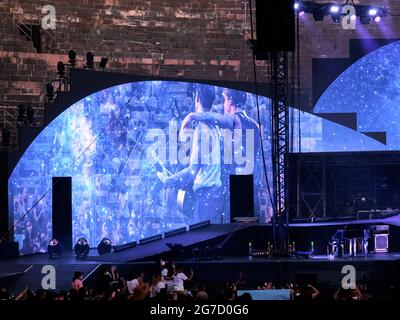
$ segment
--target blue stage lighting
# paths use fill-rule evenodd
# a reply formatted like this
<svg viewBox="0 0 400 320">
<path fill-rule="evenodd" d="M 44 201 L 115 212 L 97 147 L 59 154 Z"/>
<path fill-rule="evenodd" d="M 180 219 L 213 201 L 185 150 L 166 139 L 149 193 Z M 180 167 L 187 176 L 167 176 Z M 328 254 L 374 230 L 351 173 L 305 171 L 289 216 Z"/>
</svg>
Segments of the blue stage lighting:
<svg viewBox="0 0 400 320">
<path fill-rule="evenodd" d="M 373 7 L 365 5 L 357 5 L 355 6 L 356 10 L 356 14 L 360 17 L 361 24 L 369 24 L 371 20 L 373 18 L 376 22 L 380 22 L 381 18 L 386 16 L 389 14 L 387 10 L 383 8 Z"/>
<path fill-rule="evenodd" d="M 50 256 L 50 258 L 60 258 L 62 253 L 62 247 L 60 242 L 56 239 L 55 239 L 50 240 L 47 250 L 48 248 L 48 253 Z"/>
<path fill-rule="evenodd" d="M 330 8 L 330 13 L 336 14 L 339 13 L 340 7 L 337 5 L 332 5 Z"/>
<path fill-rule="evenodd" d="M 341 7 L 338 5 L 334 4 L 329 7 L 329 12 L 333 21 L 337 23 L 338 22 L 340 21 L 341 15 Z"/>
<path fill-rule="evenodd" d="M 85 258 L 88 256 L 90 248 L 89 245 L 88 241 L 84 238 L 80 238 L 77 242 L 74 247 L 74 251 L 77 257 L 80 258 Z"/>
<path fill-rule="evenodd" d="M 372 16 L 376 16 L 378 12 L 379 11 L 375 8 L 370 8 L 368 12 L 368 15 Z"/>
</svg>

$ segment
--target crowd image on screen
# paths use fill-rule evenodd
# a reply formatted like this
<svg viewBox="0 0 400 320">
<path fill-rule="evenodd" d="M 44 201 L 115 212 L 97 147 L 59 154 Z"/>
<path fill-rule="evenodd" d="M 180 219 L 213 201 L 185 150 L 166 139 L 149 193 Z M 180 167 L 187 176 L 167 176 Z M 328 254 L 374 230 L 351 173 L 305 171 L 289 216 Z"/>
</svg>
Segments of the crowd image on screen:
<svg viewBox="0 0 400 320">
<path fill-rule="evenodd" d="M 162 184 L 156 173 L 164 169 L 172 175 L 186 168 L 186 164 L 164 162 L 152 163 L 146 158 L 146 152 L 153 141 L 147 139 L 146 134 L 152 129 L 161 129 L 169 141 L 169 127 L 173 124 L 179 130 L 186 116 L 195 111 L 195 98 L 196 84 L 162 81 L 151 81 L 125 84 L 109 88 L 91 95 L 79 101 L 66 110 L 45 128 L 29 147 L 15 168 L 9 181 L 11 206 L 10 216 L 15 225 L 14 237 L 20 244 L 21 253 L 45 252 L 49 241 L 52 237 L 51 228 L 52 207 L 51 190 L 52 177 L 72 176 L 73 242 L 82 237 L 87 239 L 91 247 L 96 247 L 103 237 L 110 239 L 113 245 L 126 243 L 205 220 L 202 216 L 195 216 L 190 209 L 190 195 L 186 198 L 182 209 L 178 203 L 178 190 L 186 188 L 190 190 L 193 186 L 188 182 L 187 186 L 169 186 Z M 267 221 L 271 214 L 262 168 L 257 166 L 259 179 L 255 188 L 260 201 L 256 211 L 261 221 Z M 265 139 L 264 147 L 269 175 L 272 169 L 270 163 L 269 104 L 267 98 L 259 97 L 262 125 L 260 129 Z M 256 98 L 253 94 L 242 93 L 246 97 L 241 107 L 246 114 L 257 122 Z M 206 86 L 215 91 L 215 98 L 210 113 L 224 115 L 223 87 Z M 229 202 L 229 179 L 222 180 L 222 192 L 225 202 Z M 225 213 L 225 222 L 229 222 L 229 211 Z M 259 151 L 255 161 L 261 163 Z"/>
</svg>

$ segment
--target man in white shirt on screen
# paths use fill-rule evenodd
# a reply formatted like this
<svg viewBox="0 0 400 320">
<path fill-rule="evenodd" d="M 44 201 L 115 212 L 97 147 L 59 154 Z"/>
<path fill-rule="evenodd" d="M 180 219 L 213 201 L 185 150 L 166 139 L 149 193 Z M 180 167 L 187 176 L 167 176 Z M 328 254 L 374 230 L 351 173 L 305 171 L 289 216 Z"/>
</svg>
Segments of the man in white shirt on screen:
<svg viewBox="0 0 400 320">
<path fill-rule="evenodd" d="M 188 191 L 193 191 L 193 213 L 191 213 L 195 222 L 209 220 L 213 223 L 220 223 L 224 209 L 223 185 L 221 145 L 221 133 L 219 127 L 211 123 L 199 122 L 195 124 L 189 140 L 191 143 L 189 160 L 189 165 L 171 176 L 169 176 L 163 172 L 158 172 L 157 175 L 162 183 L 167 187 L 174 187 L 183 188 L 189 184 L 191 186 Z M 215 100 L 215 88 L 207 85 L 198 85 L 195 94 L 195 105 L 196 113 L 203 113 L 211 110 Z M 184 127 L 190 127 L 190 124 Z"/>
</svg>

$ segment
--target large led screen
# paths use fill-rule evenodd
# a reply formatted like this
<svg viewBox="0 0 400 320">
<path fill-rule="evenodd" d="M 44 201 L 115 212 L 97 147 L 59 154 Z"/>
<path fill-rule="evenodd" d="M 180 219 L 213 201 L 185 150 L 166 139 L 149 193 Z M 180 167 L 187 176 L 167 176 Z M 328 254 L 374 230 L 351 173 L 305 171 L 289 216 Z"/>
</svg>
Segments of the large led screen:
<svg viewBox="0 0 400 320">
<path fill-rule="evenodd" d="M 52 206 L 51 187 L 52 177 L 72 176 L 73 242 L 84 236 L 94 248 L 104 238 L 109 238 L 115 246 L 209 219 L 213 223 L 230 223 L 229 174 L 254 174 L 255 215 L 263 222 L 269 221 L 272 211 L 263 166 L 261 147 L 264 146 L 266 171 L 271 186 L 270 131 L 270 104 L 268 99 L 259 96 L 260 122 L 258 118 L 256 97 L 249 93 L 200 84 L 169 81 L 146 81 L 125 84 L 109 88 L 91 95 L 72 105 L 47 126 L 31 144 L 15 168 L 9 180 L 10 217 L 15 226 L 14 237 L 20 244 L 21 253 L 45 252 L 52 235 Z"/>
<path fill-rule="evenodd" d="M 313 112 L 324 113 L 356 112 L 357 116 L 357 130 L 361 132 L 386 132 L 387 136 L 387 145 L 366 142 L 362 144 L 360 151 L 385 150 L 400 150 L 400 118 L 399 114 L 400 96 L 400 65 L 399 61 L 400 51 L 400 41 L 397 41 L 382 47 L 372 52 L 358 60 L 341 74 L 329 87 L 320 98 L 315 107 Z M 335 133 L 331 128 L 324 128 L 325 132 Z M 342 135 L 335 138 L 341 139 Z"/>
</svg>

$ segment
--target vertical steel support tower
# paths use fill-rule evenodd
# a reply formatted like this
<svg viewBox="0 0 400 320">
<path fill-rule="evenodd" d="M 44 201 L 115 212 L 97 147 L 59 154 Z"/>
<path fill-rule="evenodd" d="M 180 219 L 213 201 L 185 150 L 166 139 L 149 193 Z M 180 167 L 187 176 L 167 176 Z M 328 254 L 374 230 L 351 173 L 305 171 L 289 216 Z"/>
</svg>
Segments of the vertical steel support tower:
<svg viewBox="0 0 400 320">
<path fill-rule="evenodd" d="M 272 89 L 272 153 L 273 175 L 274 201 L 274 218 L 273 223 L 276 248 L 282 253 L 287 252 L 288 234 L 287 230 L 288 224 L 288 165 L 289 143 L 289 129 L 288 94 L 289 90 L 288 83 L 288 52 L 275 52 L 270 53 Z"/>
</svg>

